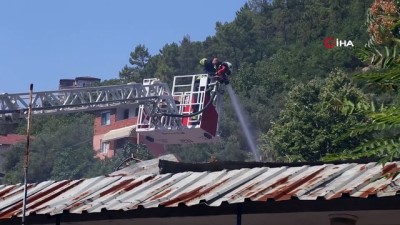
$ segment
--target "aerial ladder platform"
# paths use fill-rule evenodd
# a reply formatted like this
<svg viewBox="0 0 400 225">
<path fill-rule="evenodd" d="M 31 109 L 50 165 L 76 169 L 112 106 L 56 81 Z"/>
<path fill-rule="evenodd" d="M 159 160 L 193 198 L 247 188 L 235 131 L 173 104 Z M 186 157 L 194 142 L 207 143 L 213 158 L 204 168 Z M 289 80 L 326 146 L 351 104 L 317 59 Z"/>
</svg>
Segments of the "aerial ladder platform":
<svg viewBox="0 0 400 225">
<path fill-rule="evenodd" d="M 136 127 L 136 132 L 151 142 L 168 145 L 173 144 L 205 143 L 214 141 L 218 134 L 218 125 L 224 85 L 216 82 L 206 74 L 198 74 L 194 75 L 174 76 L 172 89 L 166 84 L 155 78 L 144 79 L 142 83 L 131 83 L 120 85 L 100 86 L 76 88 L 53 91 L 32 92 L 32 116 L 62 114 L 78 112 L 100 111 L 117 107 L 124 104 L 139 104 L 139 112 Z M 13 94 L 4 93 L 0 95 L 0 124 L 14 123 L 27 117 L 30 102 L 30 93 L 17 93 Z"/>
</svg>

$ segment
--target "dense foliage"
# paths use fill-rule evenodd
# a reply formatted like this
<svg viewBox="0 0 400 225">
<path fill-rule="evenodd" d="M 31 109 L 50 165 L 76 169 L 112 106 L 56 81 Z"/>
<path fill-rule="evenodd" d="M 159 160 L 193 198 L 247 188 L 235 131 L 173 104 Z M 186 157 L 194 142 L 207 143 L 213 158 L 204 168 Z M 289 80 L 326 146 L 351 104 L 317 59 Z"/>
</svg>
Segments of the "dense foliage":
<svg viewBox="0 0 400 225">
<path fill-rule="evenodd" d="M 353 137 L 345 135 L 351 127 L 362 124 L 366 124 L 368 120 L 367 116 L 361 113 L 357 114 L 343 114 L 341 108 L 343 99 L 351 101 L 363 103 L 367 103 L 367 98 L 361 91 L 352 85 L 349 79 L 342 72 L 338 71 L 331 73 L 329 77 L 325 80 L 314 79 L 305 84 L 298 85 L 289 93 L 288 100 L 278 119 L 274 124 L 267 134 L 262 136 L 264 151 L 271 151 L 275 152 L 281 161 L 320 161 L 328 154 L 333 154 L 357 147 L 368 135 Z"/>
<path fill-rule="evenodd" d="M 332 159 L 365 158 L 379 158 L 381 162 L 385 162 L 400 158 L 400 141 L 399 137 L 400 131 L 400 104 L 399 100 L 400 70 L 400 65 L 398 49 L 400 42 L 400 12 L 398 2 L 391 0 L 375 0 L 368 11 L 368 18 L 367 20 L 369 39 L 364 48 L 360 50 L 359 54 L 360 58 L 368 62 L 370 69 L 367 73 L 356 74 L 355 77 L 367 83 L 368 87 L 367 91 L 371 92 L 374 96 L 373 101 L 369 104 L 362 103 L 357 101 L 346 101 L 343 105 L 343 110 L 347 115 L 364 114 L 369 118 L 369 123 L 355 125 L 351 128 L 349 133 L 351 137 L 356 138 L 367 133 L 373 133 L 373 136 L 361 144 L 355 149 L 331 156 Z M 375 107 L 375 105 L 380 105 L 380 107 Z"/>
</svg>

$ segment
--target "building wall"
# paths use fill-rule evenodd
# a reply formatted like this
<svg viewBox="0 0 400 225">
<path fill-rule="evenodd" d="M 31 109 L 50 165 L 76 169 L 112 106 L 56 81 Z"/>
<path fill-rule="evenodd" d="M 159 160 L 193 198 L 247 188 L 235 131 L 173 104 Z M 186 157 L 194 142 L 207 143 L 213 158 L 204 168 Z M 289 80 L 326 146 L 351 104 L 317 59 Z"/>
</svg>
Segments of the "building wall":
<svg viewBox="0 0 400 225">
<path fill-rule="evenodd" d="M 110 110 L 101 111 L 103 112 L 110 111 L 110 125 L 101 125 L 101 112 L 97 114 L 94 123 L 94 135 L 97 135 L 104 134 L 110 131 L 128 126 L 135 125 L 137 122 L 137 117 L 132 117 L 128 119 L 116 121 L 116 112 L 115 108 Z"/>
<path fill-rule="evenodd" d="M 59 90 L 71 88 L 75 87 L 74 86 L 74 84 L 75 80 L 71 79 L 60 79 L 59 84 Z"/>
<path fill-rule="evenodd" d="M 94 83 L 102 81 L 100 80 L 102 79 L 91 77 L 77 77 L 74 79 L 60 79 L 59 84 L 59 90 L 66 89 L 75 88 L 88 87 L 93 85 Z"/>
<path fill-rule="evenodd" d="M 100 134 L 96 135 L 96 133 L 93 137 L 93 147 L 94 151 L 99 152 L 101 151 L 101 141 L 104 134 Z"/>
<path fill-rule="evenodd" d="M 99 82 L 101 80 L 97 80 L 87 79 L 89 80 L 81 79 L 76 79 L 75 82 L 75 86 L 78 87 L 87 87 L 92 86 L 95 82 Z"/>
<path fill-rule="evenodd" d="M 101 149 L 102 139 L 104 135 L 108 132 L 112 130 L 118 129 L 129 126 L 135 125 L 137 122 L 137 117 L 132 117 L 135 115 L 131 113 L 135 110 L 136 106 L 131 106 L 128 119 L 123 119 L 117 120 L 117 113 L 117 109 L 106 110 L 96 113 L 94 124 L 93 147 L 94 151 L 97 151 L 97 157 L 102 159 L 105 157 L 113 157 L 116 149 L 114 140 L 109 142 L 109 149 L 106 154 L 101 153 Z M 110 125 L 101 125 L 101 119 L 102 121 L 101 114 L 105 112 L 110 112 Z M 136 137 L 131 141 L 136 144 Z M 120 111 L 124 109 L 118 110 L 119 115 Z"/>
<path fill-rule="evenodd" d="M 95 156 L 101 159 L 110 158 L 114 156 L 115 152 L 115 141 L 111 141 L 110 143 L 109 141 L 109 148 L 106 154 L 102 153 L 100 148 L 97 152 Z M 100 141 L 101 143 L 101 140 Z"/>
<path fill-rule="evenodd" d="M 150 142 L 145 139 L 144 137 L 139 137 L 139 142 L 146 145 L 154 157 L 158 157 L 166 154 L 167 153 L 164 145 Z M 101 159 L 114 157 L 113 156 L 116 154 L 117 150 L 116 144 L 116 140 L 114 141 L 110 141 L 109 144 L 109 149 L 106 154 L 101 153 L 101 148 L 100 144 L 99 145 L 96 156 Z M 126 138 L 126 141 L 128 141 L 132 143 L 137 143 L 137 138 L 135 137 L 129 137 L 131 138 Z M 101 143 L 101 138 L 97 139 L 99 143 Z"/>
</svg>

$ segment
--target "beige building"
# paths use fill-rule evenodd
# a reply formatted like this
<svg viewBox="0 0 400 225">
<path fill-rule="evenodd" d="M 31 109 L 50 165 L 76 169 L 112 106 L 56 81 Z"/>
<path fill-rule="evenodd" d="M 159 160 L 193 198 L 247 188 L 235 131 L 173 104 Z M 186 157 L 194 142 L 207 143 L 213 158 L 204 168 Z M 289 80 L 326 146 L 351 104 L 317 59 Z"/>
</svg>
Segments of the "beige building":
<svg viewBox="0 0 400 225">
<path fill-rule="evenodd" d="M 84 76 L 82 77 L 77 77 L 74 79 L 60 79 L 59 82 L 59 90 L 75 88 L 79 88 L 92 86 L 93 84 L 98 83 L 102 80 L 101 79 L 93 77 L 88 76 Z"/>
</svg>

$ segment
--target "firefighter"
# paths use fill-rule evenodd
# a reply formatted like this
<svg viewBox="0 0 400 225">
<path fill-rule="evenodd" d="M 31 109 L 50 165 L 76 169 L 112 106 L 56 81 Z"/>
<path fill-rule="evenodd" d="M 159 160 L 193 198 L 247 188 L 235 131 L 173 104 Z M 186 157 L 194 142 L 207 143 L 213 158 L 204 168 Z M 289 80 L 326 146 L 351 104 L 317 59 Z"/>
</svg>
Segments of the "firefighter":
<svg viewBox="0 0 400 225">
<path fill-rule="evenodd" d="M 216 69 L 215 65 L 213 64 L 214 60 L 214 59 L 219 60 L 215 57 L 210 60 L 211 59 L 204 58 L 200 60 L 200 65 L 204 66 L 203 67 L 204 72 L 210 75 L 210 76 L 214 76 L 217 70 Z"/>
<path fill-rule="evenodd" d="M 227 76 L 230 76 L 232 71 L 232 64 L 229 62 L 221 62 L 217 57 L 213 57 L 212 60 L 210 60 L 206 58 L 200 59 L 200 63 L 203 67 L 204 71 L 211 76 L 215 77 L 215 80 L 219 81 L 220 83 L 229 84 L 229 77 Z"/>
<path fill-rule="evenodd" d="M 210 77 L 214 77 L 216 72 L 217 72 L 216 67 L 212 64 L 214 58 L 215 58 L 214 56 L 211 60 L 206 58 L 201 59 L 199 63 L 203 66 L 203 69 L 204 73 L 208 74 L 209 77 L 207 81 L 207 86 L 210 82 Z M 196 79 L 195 83 L 195 87 L 198 87 L 200 80 L 201 76 L 198 76 Z"/>
<path fill-rule="evenodd" d="M 219 60 L 215 57 L 214 57 L 210 59 L 205 58 L 201 59 L 199 63 L 203 66 L 203 70 L 208 76 L 206 89 L 208 89 L 208 85 L 209 85 L 211 80 L 210 77 L 215 77 L 217 72 L 217 69 L 219 65 Z M 197 76 L 195 81 L 194 84 L 194 90 L 196 91 L 200 91 L 199 86 L 202 75 L 198 75 L 200 76 Z M 192 107 L 192 112 L 194 113 L 199 111 L 199 105 L 195 103 Z M 194 122 L 199 120 L 201 116 L 197 115 L 192 117 L 192 119 Z M 199 95 L 196 93 L 197 94 L 193 94 L 193 98 L 194 98 L 197 103 L 199 99 L 197 99 Z M 208 92 L 207 90 L 206 95 L 210 96 L 210 94 L 209 90 Z"/>
</svg>

